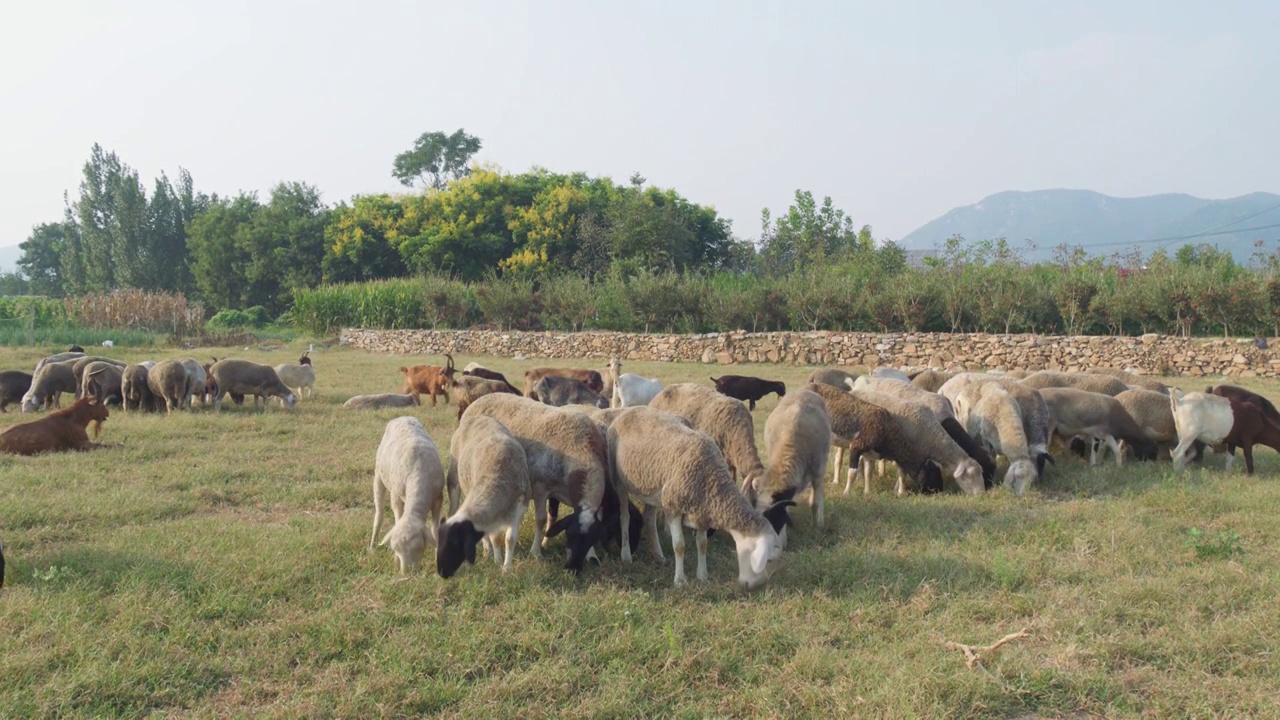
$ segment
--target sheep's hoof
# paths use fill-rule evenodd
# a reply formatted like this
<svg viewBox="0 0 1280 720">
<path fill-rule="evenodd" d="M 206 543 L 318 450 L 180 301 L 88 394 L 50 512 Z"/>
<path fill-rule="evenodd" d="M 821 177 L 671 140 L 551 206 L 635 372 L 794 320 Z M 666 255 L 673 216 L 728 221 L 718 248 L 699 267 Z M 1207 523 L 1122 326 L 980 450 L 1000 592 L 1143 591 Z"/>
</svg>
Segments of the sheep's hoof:
<svg viewBox="0 0 1280 720">
<path fill-rule="evenodd" d="M 674 585 L 678 587 L 687 585 L 687 579 L 683 576 L 676 576 L 674 580 Z"/>
</svg>

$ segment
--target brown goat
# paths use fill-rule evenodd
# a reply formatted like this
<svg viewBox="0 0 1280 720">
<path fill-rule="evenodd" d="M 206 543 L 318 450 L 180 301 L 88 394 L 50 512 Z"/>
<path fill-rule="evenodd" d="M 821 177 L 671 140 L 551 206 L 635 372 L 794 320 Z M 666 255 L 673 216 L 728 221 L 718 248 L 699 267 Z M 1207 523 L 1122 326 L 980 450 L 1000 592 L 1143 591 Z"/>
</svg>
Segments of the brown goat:
<svg viewBox="0 0 1280 720">
<path fill-rule="evenodd" d="M 0 434 L 0 452 L 19 455 L 33 455 L 46 452 L 79 451 L 96 449 L 100 446 L 90 441 L 86 429 L 90 422 L 95 422 L 94 437 L 98 437 L 102 423 L 110 416 L 106 406 L 94 398 L 81 398 L 69 407 L 55 411 L 38 420 L 13 426 Z"/>
<path fill-rule="evenodd" d="M 532 397 L 533 386 L 542 378 L 549 375 L 568 378 L 580 381 L 591 390 L 597 393 L 602 393 L 604 386 L 603 377 L 599 371 L 587 369 L 573 368 L 546 368 L 540 367 L 527 370 L 524 375 L 525 380 L 522 394 L 526 397 Z"/>
<path fill-rule="evenodd" d="M 446 363 L 444 367 L 428 365 L 417 365 L 410 367 L 400 367 L 399 371 L 403 374 L 404 378 L 401 394 L 411 394 L 418 400 L 422 394 L 429 394 L 431 398 L 431 404 L 434 408 L 437 403 L 437 396 L 443 396 L 447 405 L 449 401 L 449 391 L 455 371 L 453 358 L 451 354 L 445 353 Z"/>
<path fill-rule="evenodd" d="M 1253 445 L 1265 445 L 1280 452 L 1280 426 L 1265 409 L 1251 400 L 1242 400 L 1229 396 L 1233 417 L 1232 428 L 1222 443 L 1226 448 L 1228 454 L 1233 458 L 1235 447 L 1239 446 L 1243 452 L 1247 474 L 1254 474 Z"/>
</svg>

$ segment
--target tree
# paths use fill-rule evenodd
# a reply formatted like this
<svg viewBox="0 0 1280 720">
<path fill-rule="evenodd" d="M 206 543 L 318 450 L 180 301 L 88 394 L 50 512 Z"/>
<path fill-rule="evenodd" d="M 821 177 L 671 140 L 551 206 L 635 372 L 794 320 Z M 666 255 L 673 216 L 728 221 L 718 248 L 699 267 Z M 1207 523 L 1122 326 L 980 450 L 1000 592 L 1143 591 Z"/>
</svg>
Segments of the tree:
<svg viewBox="0 0 1280 720">
<path fill-rule="evenodd" d="M 457 180 L 470 175 L 469 160 L 482 148 L 482 141 L 478 138 L 467 134 L 460 128 L 449 136 L 442 132 L 428 132 L 421 135 L 414 143 L 413 148 L 397 155 L 394 160 L 392 175 L 406 186 L 412 186 L 415 180 L 420 180 L 428 187 L 438 190 L 443 190 L 448 179 Z"/>
<path fill-rule="evenodd" d="M 809 191 L 796 190 L 793 203 L 785 215 L 773 219 L 767 208 L 762 211 L 762 228 L 760 242 L 761 255 L 770 271 L 784 274 L 795 268 L 850 255 L 860 250 L 870 251 L 875 249 L 869 225 L 855 231 L 852 218 L 842 210 L 835 208 L 829 195 L 820 206 Z"/>
<path fill-rule="evenodd" d="M 254 217 L 261 207 L 255 195 L 242 193 L 234 198 L 215 202 L 191 222 L 189 229 L 190 268 L 201 298 L 216 308 L 245 308 L 253 305 L 244 271 L 250 261 L 248 237 Z"/>
<path fill-rule="evenodd" d="M 28 239 L 19 245 L 23 253 L 17 264 L 29 284 L 28 290 L 31 294 L 57 296 L 65 294 L 62 263 L 63 255 L 69 252 L 68 243 L 68 232 L 74 232 L 74 228 L 60 222 L 58 223 L 45 223 L 35 227 Z"/>
</svg>

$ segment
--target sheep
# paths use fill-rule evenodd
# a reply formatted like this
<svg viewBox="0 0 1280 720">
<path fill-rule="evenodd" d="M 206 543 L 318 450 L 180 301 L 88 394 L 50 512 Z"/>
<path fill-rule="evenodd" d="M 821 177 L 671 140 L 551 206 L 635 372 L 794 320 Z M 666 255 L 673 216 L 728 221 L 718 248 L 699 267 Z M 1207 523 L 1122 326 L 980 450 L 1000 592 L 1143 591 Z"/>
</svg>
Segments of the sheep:
<svg viewBox="0 0 1280 720">
<path fill-rule="evenodd" d="M 536 381 L 527 396 L 531 399 L 557 407 L 574 404 L 591 405 L 600 408 L 605 408 L 609 406 L 608 400 L 578 380 L 554 375 L 547 375 Z"/>
<path fill-rule="evenodd" d="M 180 360 L 187 373 L 187 384 L 183 399 L 183 407 L 188 410 L 192 408 L 194 398 L 199 397 L 204 405 L 208 387 L 207 379 L 208 373 L 204 366 L 191 357 Z"/>
<path fill-rule="evenodd" d="M 7 406 L 13 403 L 20 403 L 23 396 L 29 391 L 32 384 L 33 375 L 19 370 L 0 371 L 0 413 L 5 413 Z"/>
<path fill-rule="evenodd" d="M 805 388 L 783 398 L 765 421 L 765 445 L 769 463 L 763 476 L 748 483 L 745 487 L 747 496 L 762 513 L 780 513 L 782 522 L 779 532 L 780 548 L 786 548 L 786 526 L 789 522 L 785 505 L 776 505 L 812 488 L 810 503 L 815 527 L 825 527 L 823 485 L 829 451 L 832 443 L 831 420 L 822 396 Z M 769 517 L 775 526 L 780 524 Z"/>
<path fill-rule="evenodd" d="M 166 414 L 182 408 L 188 391 L 188 379 L 187 368 L 181 361 L 174 359 L 167 359 L 159 362 L 147 372 L 147 385 L 156 399 L 157 405 L 163 404 Z"/>
<path fill-rule="evenodd" d="M 937 392 L 942 385 L 952 378 L 956 374 L 929 369 L 921 371 L 910 376 L 910 382 L 917 387 L 930 392 Z"/>
<path fill-rule="evenodd" d="M 770 522 L 737 490 L 723 456 L 710 436 L 692 429 L 670 415 L 651 407 L 639 406 L 626 409 L 607 430 L 607 442 L 612 474 L 625 492 L 638 497 L 646 507 L 646 518 L 657 518 L 653 509 L 660 508 L 665 512 L 675 560 L 674 585 L 679 586 L 688 582 L 684 572 L 684 526 L 694 528 L 697 554 L 696 579 L 708 581 L 706 566 L 707 528 L 712 527 L 728 531 L 735 541 L 739 564 L 738 583 L 745 588 L 754 590 L 767 582 L 775 568 L 773 563 L 781 553 L 777 532 Z M 661 549 L 655 535 L 650 537 L 661 560 Z M 624 550 L 623 562 L 631 562 L 630 550 Z"/>
<path fill-rule="evenodd" d="M 80 397 L 94 397 L 105 404 L 110 400 L 118 397 L 122 398 L 122 368 L 112 363 L 94 362 L 86 366 L 83 372 L 80 393 Z"/>
<path fill-rule="evenodd" d="M 599 393 L 603 392 L 604 386 L 603 378 L 600 372 L 595 370 L 567 368 L 554 368 L 538 367 L 527 370 L 524 375 L 525 380 L 522 394 L 526 397 L 530 397 L 536 383 L 545 376 L 555 376 L 573 379 L 581 382 L 594 392 Z"/>
<path fill-rule="evenodd" d="M 855 468 L 864 454 L 873 453 L 893 461 L 910 460 L 912 455 L 889 412 L 850 393 L 823 383 L 809 383 L 804 388 L 821 396 L 826 404 L 831 428 L 832 442 L 836 449 L 833 476 L 833 482 L 838 482 L 846 450 L 849 454 L 848 471 L 844 493 L 848 494 L 851 489 Z M 925 463 L 903 468 L 925 490 L 942 490 L 941 472 L 934 463 Z M 870 493 L 870 476 L 864 477 L 864 493 Z"/>
<path fill-rule="evenodd" d="M 722 394 L 748 403 L 749 410 L 754 411 L 757 402 L 764 396 L 770 393 L 774 393 L 780 398 L 784 397 L 786 392 L 785 384 L 780 381 L 771 381 L 748 376 L 730 375 L 724 375 L 719 378 L 709 377 L 715 385 L 716 391 Z"/>
<path fill-rule="evenodd" d="M 389 546 L 398 560 L 400 573 L 404 575 L 416 569 L 427 544 L 436 544 L 437 524 L 440 518 L 445 490 L 445 475 L 436 446 L 419 420 L 408 415 L 388 421 L 376 453 L 373 480 L 373 495 L 374 511 L 373 526 L 368 549 L 373 551 L 383 521 L 384 505 L 389 497 L 395 523 L 377 546 Z"/>
<path fill-rule="evenodd" d="M 527 456 L 535 517 L 534 537 L 531 552 L 534 557 L 540 557 L 543 534 L 550 538 L 564 531 L 567 535 L 569 554 L 565 567 L 578 575 L 582 572 L 588 553 L 603 535 L 602 527 L 614 521 L 605 513 L 604 498 L 609 481 L 607 449 L 601 427 L 583 413 L 574 410 L 549 406 L 523 397 L 502 393 L 494 393 L 482 397 L 471 403 L 463 417 L 488 416 L 502 423 L 520 442 Z M 547 529 L 547 499 L 553 496 L 574 508 L 573 512 Z"/>
<path fill-rule="evenodd" d="M 626 409 L 625 407 L 613 407 L 611 408 L 596 408 L 589 411 L 586 414 L 595 421 L 607 429 L 622 411 Z"/>
<path fill-rule="evenodd" d="M 1048 388 L 1071 388 L 1110 396 L 1114 396 L 1129 389 L 1125 382 L 1111 376 L 1092 373 L 1072 373 L 1048 371 L 1041 371 L 1030 374 L 1018 381 L 1037 390 Z"/>
<path fill-rule="evenodd" d="M 279 378 L 272 367 L 238 359 L 222 359 L 212 365 L 210 371 L 217 384 L 217 394 L 214 399 L 215 412 L 221 410 L 222 397 L 228 393 L 255 394 L 255 408 L 259 397 L 264 398 L 263 409 L 267 404 L 266 399 L 274 397 L 281 398 L 288 409 L 296 406 L 296 396 Z"/>
<path fill-rule="evenodd" d="M 38 375 L 40 370 L 47 364 L 52 363 L 64 362 L 68 360 L 76 360 L 85 357 L 83 349 L 59 353 L 45 357 L 38 361 L 36 366 L 33 372 L 33 376 Z M 72 346 L 74 348 L 80 346 Z"/>
<path fill-rule="evenodd" d="M 881 393 L 869 391 L 858 391 L 851 393 L 859 398 L 889 411 L 898 429 L 905 441 L 905 457 L 895 459 L 901 466 L 917 471 L 925 461 L 932 461 L 938 464 L 943 472 L 951 474 L 963 492 L 971 494 L 982 493 L 985 488 L 982 468 L 978 462 L 972 458 L 953 440 L 930 410 L 924 405 Z"/>
<path fill-rule="evenodd" d="M 1084 437 L 1101 439 L 1115 454 L 1117 465 L 1123 465 L 1123 455 L 1117 442 L 1122 440 L 1132 445 L 1140 457 L 1155 457 L 1155 447 L 1135 421 L 1112 396 L 1072 388 L 1050 387 L 1039 390 L 1050 412 L 1053 433 L 1068 438 L 1079 435 Z M 1093 451 L 1090 458 L 1090 465 L 1096 465 L 1101 458 L 1101 453 Z"/>
<path fill-rule="evenodd" d="M 620 373 L 621 367 L 620 361 L 615 355 L 611 360 L 609 367 L 609 378 L 612 388 L 609 395 L 611 407 L 627 407 L 647 404 L 663 389 L 663 385 L 657 378 L 647 378 L 631 373 Z"/>
<path fill-rule="evenodd" d="M 32 384 L 21 400 L 21 409 L 24 413 L 33 412 L 42 407 L 60 407 L 60 398 L 62 393 L 76 394 L 77 386 L 72 368 L 73 360 L 47 363 L 34 373 Z"/>
<path fill-rule="evenodd" d="M 1161 382 L 1121 369 L 1094 367 L 1090 372 L 1117 378 L 1132 388 L 1138 388 L 1153 391 L 1165 395 L 1167 400 L 1169 393 L 1169 386 Z"/>
<path fill-rule="evenodd" d="M 1215 394 L 1194 392 L 1185 394 L 1178 390 L 1171 389 L 1169 401 L 1177 430 L 1179 441 L 1172 454 L 1173 463 L 1175 472 L 1181 472 L 1188 460 L 1187 454 L 1196 440 L 1210 445 L 1221 445 L 1231 432 L 1236 421 L 1235 412 L 1229 399 Z"/>
<path fill-rule="evenodd" d="M 1009 464 L 1004 477 L 1004 485 L 1012 487 L 1016 495 L 1022 495 L 1038 474 L 1035 464 L 1031 458 L 1020 405 L 999 383 L 982 383 L 965 387 L 956 397 L 957 418 L 964 418 L 964 426 L 971 436 L 995 453 L 1004 455 Z"/>
<path fill-rule="evenodd" d="M 419 365 L 398 368 L 403 376 L 402 394 L 413 394 L 416 398 L 423 394 L 429 394 L 431 398 L 431 406 L 435 408 L 437 401 L 437 396 L 443 395 L 446 405 L 449 400 L 448 387 L 455 370 L 452 355 L 445 353 L 446 363 L 444 367 L 429 365 Z"/>
<path fill-rule="evenodd" d="M 1114 397 L 1135 421 L 1142 430 L 1146 438 L 1156 444 L 1160 454 L 1169 453 L 1178 444 L 1178 434 L 1168 395 L 1156 391 L 1138 388 L 1128 390 Z"/>
<path fill-rule="evenodd" d="M 105 405 L 94 398 L 81 398 L 67 408 L 56 410 L 41 419 L 12 426 L 0 434 L 0 453 L 20 455 L 31 455 L 48 452 L 97 450 L 101 446 L 89 440 L 86 429 L 90 422 L 95 423 L 94 438 L 98 437 L 102 423 L 108 419 L 109 413 Z"/>
<path fill-rule="evenodd" d="M 384 408 L 418 406 L 419 398 L 411 394 L 384 393 L 386 394 L 357 395 L 347 400 L 342 407 L 349 409 L 380 409 Z"/>
<path fill-rule="evenodd" d="M 467 367 L 463 371 L 463 376 L 470 376 L 490 380 L 498 381 L 505 385 L 505 392 L 512 394 L 522 394 L 515 386 L 511 385 L 503 374 L 480 366 L 475 363 L 469 363 Z"/>
<path fill-rule="evenodd" d="M 649 407 L 679 415 L 689 420 L 693 428 L 710 436 L 723 453 L 733 478 L 742 473 L 745 481 L 761 476 L 765 471 L 757 450 L 752 416 L 743 404 L 703 386 L 690 383 L 682 383 L 668 386 L 650 402 Z"/>
<path fill-rule="evenodd" d="M 450 389 L 457 407 L 457 417 L 460 422 L 467 407 L 478 398 L 488 394 L 497 393 L 505 393 L 519 395 L 519 391 L 504 381 L 492 380 L 477 376 L 467 375 L 465 373 L 460 376 L 454 376 L 451 381 Z"/>
<path fill-rule="evenodd" d="M 883 366 L 875 368 L 870 374 L 870 377 L 898 380 L 905 382 L 911 382 L 911 377 L 904 372 L 894 368 Z"/>
<path fill-rule="evenodd" d="M 531 499 L 528 465 L 524 449 L 506 427 L 492 418 L 478 415 L 464 418 L 450 440 L 451 466 L 445 479 L 451 508 L 449 517 L 440 524 L 437 534 L 437 572 L 443 578 L 450 578 L 464 561 L 474 564 L 476 544 L 484 538 L 495 559 L 505 572 L 512 566 L 519 526 Z M 502 556 L 492 538 L 502 538 Z M 459 490 L 466 492 L 465 500 L 459 505 Z"/>
<path fill-rule="evenodd" d="M 148 383 L 148 366 L 141 364 L 127 365 L 122 373 L 121 382 L 122 410 L 128 412 L 131 408 L 141 410 L 155 410 L 156 397 Z"/>
<path fill-rule="evenodd" d="M 1022 418 L 1030 456 L 1036 463 L 1037 477 L 1042 476 L 1046 465 L 1053 460 L 1048 452 L 1050 419 L 1048 408 L 1043 398 L 1037 390 L 1014 380 L 989 374 L 966 372 L 957 374 L 948 380 L 938 389 L 938 393 L 949 399 L 955 408 L 956 398 L 966 386 L 990 382 L 997 383 L 1017 401 Z M 958 419 L 963 423 L 967 420 L 957 414 Z"/>
<path fill-rule="evenodd" d="M 946 398 L 933 392 L 923 390 L 907 381 L 890 378 L 871 376 L 865 376 L 846 383 L 846 389 L 853 390 L 869 390 L 891 395 L 924 404 L 932 410 L 940 421 L 954 416 L 950 401 Z"/>
<path fill-rule="evenodd" d="M 820 383 L 843 389 L 847 388 L 847 381 L 853 380 L 857 380 L 859 375 L 835 368 L 820 368 L 812 371 L 806 380 L 806 384 L 813 383 Z"/>
<path fill-rule="evenodd" d="M 275 371 L 285 385 L 294 390 L 297 397 L 302 397 L 304 389 L 306 397 L 311 397 L 314 393 L 314 386 L 315 376 L 308 350 L 299 359 L 297 364 L 290 364 L 286 363 L 275 366 Z"/>
<path fill-rule="evenodd" d="M 96 362 L 102 362 L 118 366 L 122 370 L 128 363 L 110 358 L 98 356 L 86 356 L 75 360 L 72 366 L 73 375 L 75 380 L 76 388 L 76 397 L 79 398 L 83 381 L 83 376 L 85 368 L 91 363 Z"/>
</svg>

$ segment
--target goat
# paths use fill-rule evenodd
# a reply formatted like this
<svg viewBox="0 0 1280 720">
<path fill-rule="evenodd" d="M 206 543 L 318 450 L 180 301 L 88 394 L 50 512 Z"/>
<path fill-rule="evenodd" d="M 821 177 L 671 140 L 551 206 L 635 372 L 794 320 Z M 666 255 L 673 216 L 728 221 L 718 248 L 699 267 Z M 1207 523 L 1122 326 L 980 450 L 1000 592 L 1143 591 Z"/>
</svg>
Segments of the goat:
<svg viewBox="0 0 1280 720">
<path fill-rule="evenodd" d="M 776 393 L 779 398 L 785 396 L 786 391 L 785 384 L 780 381 L 771 381 L 749 376 L 725 375 L 719 378 L 709 377 L 715 385 L 716 391 L 722 394 L 748 403 L 749 410 L 754 411 L 757 401 L 769 393 Z"/>
<path fill-rule="evenodd" d="M 432 407 L 436 406 L 438 396 L 443 396 L 447 405 L 449 401 L 449 389 L 454 373 L 456 372 L 451 354 L 445 353 L 446 363 L 444 367 L 429 365 L 419 365 L 398 368 L 403 376 L 402 394 L 411 394 L 417 399 L 423 394 L 430 394 Z"/>
<path fill-rule="evenodd" d="M 39 420 L 12 426 L 0 434 L 0 453 L 24 455 L 75 450 L 80 451 L 97 449 L 102 446 L 90 441 L 86 429 L 90 422 L 95 423 L 94 438 L 98 437 L 102 423 L 110 416 L 106 406 L 95 398 L 81 398 L 68 407 L 53 412 Z"/>
</svg>

